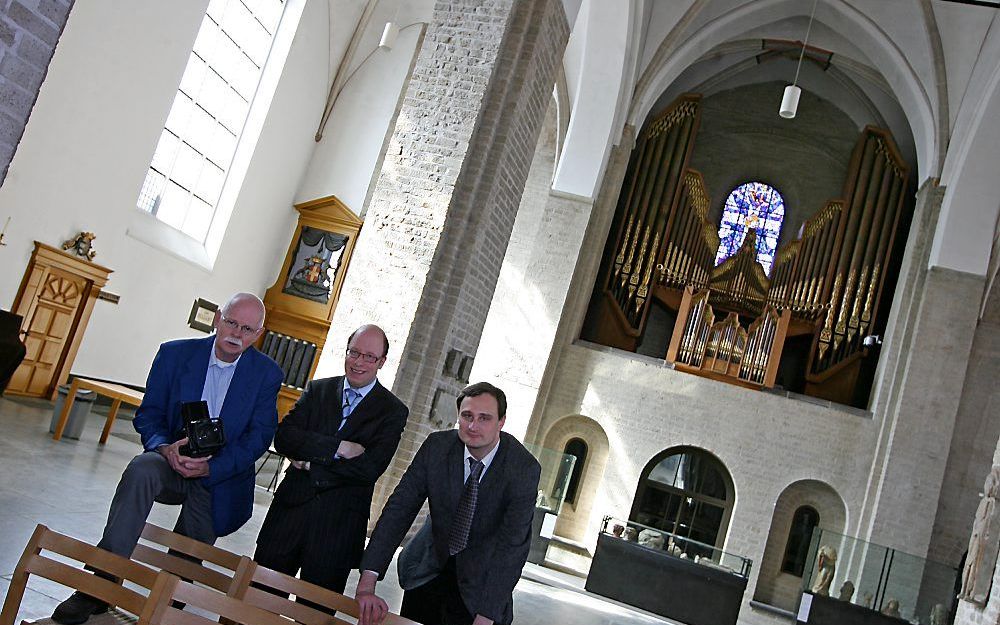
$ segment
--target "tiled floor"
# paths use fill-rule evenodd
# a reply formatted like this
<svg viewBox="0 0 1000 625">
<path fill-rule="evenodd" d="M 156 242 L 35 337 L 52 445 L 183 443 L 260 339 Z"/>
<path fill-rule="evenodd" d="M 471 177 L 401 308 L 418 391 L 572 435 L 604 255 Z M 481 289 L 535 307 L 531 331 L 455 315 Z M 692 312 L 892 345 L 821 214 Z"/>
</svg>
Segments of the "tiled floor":
<svg viewBox="0 0 1000 625">
<path fill-rule="evenodd" d="M 119 419 L 106 446 L 96 445 L 104 418 L 92 414 L 79 441 L 68 439 L 54 442 L 48 432 L 52 409 L 47 402 L 0 397 L 0 564 L 0 591 L 5 597 L 10 577 L 27 540 L 38 523 L 92 543 L 99 541 L 111 497 L 123 467 L 138 450 L 138 439 L 127 420 Z M 583 625 L 641 625 L 670 622 L 582 591 L 582 580 L 529 564 L 515 591 L 515 622 L 521 625 L 568 623 Z M 48 617 L 56 604 L 67 596 L 67 591 L 43 580 L 31 580 L 17 620 Z M 252 554 L 254 542 L 271 496 L 264 488 L 257 489 L 253 516 L 243 529 L 218 541 L 220 546 L 238 553 Z M 394 565 L 378 588 L 393 609 L 397 611 L 402 594 L 397 585 Z M 156 505 L 149 520 L 165 527 L 173 527 L 178 508 Z M 348 583 L 348 593 L 353 593 L 357 573 Z M 259 478 L 265 485 L 271 472 L 266 469 Z"/>
</svg>

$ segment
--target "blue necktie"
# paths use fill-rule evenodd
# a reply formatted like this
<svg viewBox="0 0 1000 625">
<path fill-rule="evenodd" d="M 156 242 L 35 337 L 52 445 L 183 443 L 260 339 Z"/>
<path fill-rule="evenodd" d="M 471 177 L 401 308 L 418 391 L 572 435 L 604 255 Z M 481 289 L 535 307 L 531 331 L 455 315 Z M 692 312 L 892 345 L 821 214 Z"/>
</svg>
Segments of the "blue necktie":
<svg viewBox="0 0 1000 625">
<path fill-rule="evenodd" d="M 338 429 L 338 431 L 344 427 L 347 421 L 347 419 L 356 405 L 357 401 L 361 394 L 353 388 L 348 387 L 344 389 L 344 394 L 342 410 L 342 420 Z"/>
</svg>

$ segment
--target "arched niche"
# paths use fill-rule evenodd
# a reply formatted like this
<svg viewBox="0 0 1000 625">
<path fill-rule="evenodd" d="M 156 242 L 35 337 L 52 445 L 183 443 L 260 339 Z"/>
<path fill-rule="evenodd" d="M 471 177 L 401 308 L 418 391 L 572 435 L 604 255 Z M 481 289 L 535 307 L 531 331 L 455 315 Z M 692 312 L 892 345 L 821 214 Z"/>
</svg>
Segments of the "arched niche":
<svg viewBox="0 0 1000 625">
<path fill-rule="evenodd" d="M 584 541 L 588 538 L 587 533 L 588 522 L 595 504 L 599 484 L 602 480 L 609 453 L 609 441 L 604 429 L 593 419 L 580 415 L 572 415 L 556 420 L 543 437 L 543 447 L 563 452 L 571 441 L 579 441 L 586 445 L 587 452 L 580 467 L 575 467 L 574 472 L 579 471 L 576 498 L 572 501 L 566 501 L 561 509 L 555 529 L 556 534 L 575 541 Z"/>
<path fill-rule="evenodd" d="M 755 600 L 787 610 L 795 610 L 802 585 L 802 577 L 786 570 L 785 566 L 789 550 L 789 541 L 799 539 L 792 532 L 796 513 L 806 509 L 814 510 L 819 518 L 819 528 L 843 534 L 847 521 L 847 511 L 843 500 L 833 487 L 822 481 L 807 479 L 794 482 L 785 488 L 777 498 L 763 556 L 760 563 L 758 579 L 753 595 Z"/>
</svg>

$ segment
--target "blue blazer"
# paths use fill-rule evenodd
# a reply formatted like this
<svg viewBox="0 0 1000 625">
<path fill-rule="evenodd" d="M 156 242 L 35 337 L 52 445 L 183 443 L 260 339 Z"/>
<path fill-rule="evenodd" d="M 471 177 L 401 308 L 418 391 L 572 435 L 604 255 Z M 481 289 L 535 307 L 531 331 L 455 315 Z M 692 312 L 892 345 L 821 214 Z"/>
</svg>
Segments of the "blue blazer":
<svg viewBox="0 0 1000 625">
<path fill-rule="evenodd" d="M 250 347 L 240 357 L 221 411 L 227 441 L 225 447 L 209 460 L 210 475 L 199 479 L 211 493 L 213 525 L 217 537 L 230 534 L 242 526 L 251 517 L 254 491 L 254 463 L 269 447 L 277 426 L 276 398 L 283 376 L 281 369 L 271 358 Z M 184 339 L 167 342 L 160 346 L 148 376 L 144 398 L 132 424 L 141 436 L 144 449 L 150 451 L 163 444 L 170 444 L 181 438 L 183 423 L 180 413 L 180 403 L 201 400 L 210 355 L 215 339 L 215 335 L 200 339 Z"/>
</svg>

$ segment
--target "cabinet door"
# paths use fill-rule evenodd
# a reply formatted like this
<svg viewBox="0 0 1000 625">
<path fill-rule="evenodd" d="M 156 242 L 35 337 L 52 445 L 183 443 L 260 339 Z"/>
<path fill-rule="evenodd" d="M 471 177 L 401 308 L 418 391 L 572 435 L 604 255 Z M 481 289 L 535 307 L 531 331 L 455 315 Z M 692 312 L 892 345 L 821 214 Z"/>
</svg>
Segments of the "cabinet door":
<svg viewBox="0 0 1000 625">
<path fill-rule="evenodd" d="M 31 297 L 23 327 L 29 333 L 24 339 L 27 352 L 24 360 L 11 379 L 7 389 L 9 394 L 39 397 L 48 397 L 53 390 L 54 378 L 58 373 L 67 345 L 71 341 L 89 284 L 88 280 L 54 268 L 50 268 L 40 276 L 41 280 Z"/>
</svg>

